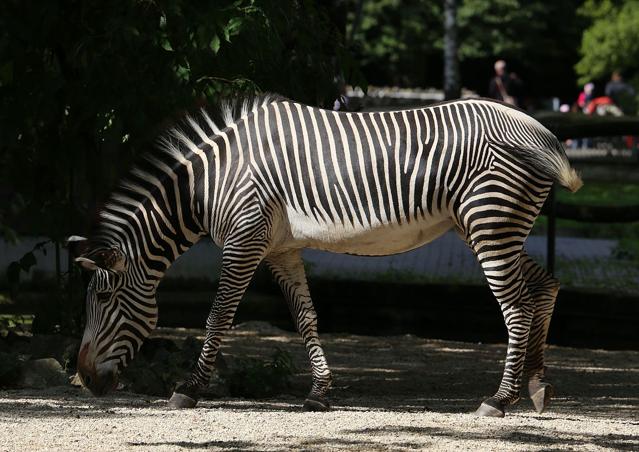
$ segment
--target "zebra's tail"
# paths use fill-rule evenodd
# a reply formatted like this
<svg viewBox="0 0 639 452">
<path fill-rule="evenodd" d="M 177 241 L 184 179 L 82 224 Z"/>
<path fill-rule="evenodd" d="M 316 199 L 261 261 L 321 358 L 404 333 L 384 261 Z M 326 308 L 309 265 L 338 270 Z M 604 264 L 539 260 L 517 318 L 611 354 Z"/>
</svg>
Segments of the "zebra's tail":
<svg viewBox="0 0 639 452">
<path fill-rule="evenodd" d="M 583 186 L 583 182 L 580 176 L 575 169 L 571 167 L 563 147 L 557 140 L 554 148 L 529 146 L 524 147 L 511 144 L 499 143 L 492 143 L 499 149 L 506 150 L 511 154 L 517 156 L 522 163 L 530 165 L 532 168 L 555 181 L 572 192 L 576 192 Z"/>
<path fill-rule="evenodd" d="M 570 166 L 566 159 L 566 163 L 560 170 L 559 176 L 557 180 L 561 185 L 565 187 L 573 193 L 577 191 L 583 186 L 583 182 L 580 176 L 576 170 Z"/>
</svg>

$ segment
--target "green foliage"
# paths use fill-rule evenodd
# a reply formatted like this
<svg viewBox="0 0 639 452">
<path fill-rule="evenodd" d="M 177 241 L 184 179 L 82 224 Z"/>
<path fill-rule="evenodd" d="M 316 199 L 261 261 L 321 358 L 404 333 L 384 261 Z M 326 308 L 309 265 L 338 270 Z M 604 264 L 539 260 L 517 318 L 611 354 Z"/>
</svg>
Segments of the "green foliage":
<svg viewBox="0 0 639 452">
<path fill-rule="evenodd" d="M 583 205 L 612 206 L 622 206 L 635 205 L 639 204 L 639 185 L 635 183 L 621 181 L 617 182 L 589 181 L 576 193 L 571 193 L 566 190 L 557 190 L 557 197 L 558 201 L 570 204 Z"/>
<path fill-rule="evenodd" d="M 587 0 L 580 10 L 580 14 L 591 19 L 593 24 L 584 32 L 580 50 L 581 58 L 575 67 L 581 83 L 595 79 L 609 76 L 612 71 L 619 70 L 634 74 L 633 84 L 639 89 L 639 1 L 635 0 L 614 1 L 610 0 Z"/>
<path fill-rule="evenodd" d="M 464 0 L 460 6 L 458 14 L 458 25 L 460 29 L 460 36 L 464 36 L 459 52 L 461 58 L 480 58 L 498 55 L 505 57 L 511 57 L 519 55 L 524 49 L 526 43 L 519 34 L 521 30 L 526 29 L 528 33 L 538 34 L 539 30 L 544 28 L 545 24 L 534 23 L 533 19 L 542 12 L 544 5 L 538 2 L 532 2 L 526 7 L 522 7 L 519 0 L 500 0 L 496 1 L 484 0 Z"/>
<path fill-rule="evenodd" d="M 163 338 L 150 338 L 145 341 L 138 355 L 122 373 L 123 380 L 132 391 L 144 394 L 160 396 L 168 396 L 175 387 L 175 383 L 184 377 L 185 371 L 192 368 L 195 364 L 202 348 L 202 341 L 189 336 L 179 348 L 172 340 Z M 210 396 L 229 394 L 236 397 L 261 398 L 277 395 L 289 387 L 290 378 L 296 370 L 290 354 L 278 348 L 267 361 L 254 358 L 237 358 L 228 369 L 222 356 L 218 355 L 217 367 L 212 378 L 211 386 L 203 390 L 203 394 Z"/>
<path fill-rule="evenodd" d="M 11 331 L 15 331 L 24 332 L 30 330 L 30 326 L 33 319 L 33 315 L 7 314 L 0 314 L 0 338 L 7 335 Z"/>
<path fill-rule="evenodd" d="M 439 2 L 425 2 L 421 0 L 380 0 L 376 1 L 365 1 L 362 6 L 362 17 L 357 30 L 353 32 L 355 20 L 355 1 L 350 8 L 349 23 L 350 27 L 349 31 L 358 56 L 363 67 L 368 69 L 371 78 L 378 84 L 385 80 L 387 84 L 413 84 L 422 77 L 427 68 L 426 59 L 428 55 L 435 55 L 439 53 L 433 42 L 441 37 L 442 29 L 441 18 L 442 10 Z"/>
<path fill-rule="evenodd" d="M 459 51 L 461 60 L 489 59 L 492 63 L 496 58 L 505 58 L 511 65 L 511 69 L 518 67 L 525 72 L 522 76 L 529 83 L 546 86 L 551 90 L 557 90 L 560 77 L 570 78 L 575 77 L 566 63 L 577 58 L 576 51 L 579 41 L 583 24 L 575 12 L 582 0 L 565 0 L 560 2 L 512 0 L 463 0 L 458 11 L 459 31 L 461 42 Z M 555 93 L 544 92 L 545 96 Z"/>
<path fill-rule="evenodd" d="M 492 72 L 492 64 L 496 58 L 506 58 L 513 67 L 520 67 L 525 73 L 521 75 L 527 80 L 535 79 L 536 84 L 547 86 L 552 90 L 559 90 L 562 82 L 568 80 L 571 89 L 574 85 L 571 62 L 578 60 L 577 49 L 584 21 L 574 12 L 583 0 L 567 0 L 559 2 L 512 0 L 460 0 L 457 14 L 460 61 L 468 63 L 462 65 L 462 80 L 465 86 L 482 90 L 484 86 L 476 86 L 476 78 L 486 80 Z M 349 20 L 351 33 L 355 24 L 359 24 L 352 36 L 354 51 L 358 56 L 369 81 L 378 84 L 395 84 L 411 86 L 431 86 L 441 84 L 441 56 L 443 45 L 443 17 L 442 2 L 419 0 L 386 0 L 364 1 L 361 22 L 357 22 L 356 1 L 351 0 Z"/>
<path fill-rule="evenodd" d="M 153 141 L 160 125 L 179 113 L 206 103 L 216 103 L 220 96 L 259 90 L 275 91 L 301 101 L 329 104 L 337 95 L 335 77 L 341 72 L 349 79 L 358 79 L 357 70 L 345 49 L 340 34 L 315 2 L 304 0 L 272 2 L 265 0 L 221 0 L 216 2 L 175 0 L 152 2 L 137 0 L 66 2 L 61 0 L 28 2 L 8 0 L 0 5 L 0 189 L 9 191 L 9 202 L 0 207 L 0 225 L 31 234 L 42 234 L 58 241 L 82 226 L 87 215 L 105 195 L 131 159 Z"/>
<path fill-rule="evenodd" d="M 0 197 L 0 236 L 13 242 L 19 235 L 46 236 L 60 245 L 68 235 L 86 232 L 100 205 L 132 160 L 152 144 L 156 135 L 178 116 L 206 104 L 216 104 L 220 97 L 261 91 L 274 91 L 297 100 L 315 104 L 330 104 L 338 95 L 336 77 L 341 74 L 350 82 L 364 83 L 343 42 L 343 38 L 324 10 L 311 0 L 219 0 L 214 2 L 199 0 L 144 0 L 86 1 L 38 0 L 31 2 L 8 0 L 0 2 Z M 27 271 L 36 263 L 33 251 L 9 268 L 9 279 L 15 283 L 22 271 Z M 65 300 L 64 289 L 81 286 L 70 272 L 51 298 Z M 55 312 L 55 302 L 47 308 Z M 71 301 L 68 306 L 82 306 Z"/>
<path fill-rule="evenodd" d="M 545 58 L 547 62 L 566 55 L 567 45 L 576 45 L 579 28 L 574 21 L 574 11 L 579 1 L 548 2 L 544 1 L 500 0 L 462 0 L 458 13 L 459 33 L 463 37 L 460 52 L 461 59 L 470 58 L 498 57 L 518 59 L 532 70 L 533 65 Z"/>
<path fill-rule="evenodd" d="M 229 375 L 225 377 L 229 385 L 230 394 L 235 397 L 262 398 L 273 396 L 279 394 L 290 386 L 290 378 L 295 371 L 295 367 L 292 358 L 289 353 L 278 348 L 273 354 L 270 360 L 265 361 L 249 358 L 239 359 L 237 365 L 231 369 Z"/>
<path fill-rule="evenodd" d="M 619 181 L 619 182 L 587 180 L 583 187 L 576 193 L 571 193 L 566 190 L 557 190 L 557 202 L 578 205 L 615 206 L 619 207 L 623 206 L 636 205 L 639 199 L 639 186 L 634 183 Z M 558 235 L 598 239 L 619 238 L 619 249 L 639 250 L 639 223 L 587 223 L 570 220 L 558 219 L 557 224 Z M 542 235 L 547 233 L 547 219 L 544 215 L 537 219 L 531 235 Z"/>
<path fill-rule="evenodd" d="M 150 338 L 145 341 L 139 353 L 131 363 L 123 370 L 122 377 L 124 382 L 128 383 L 128 387 L 133 391 L 138 393 L 165 397 L 170 395 L 177 381 L 183 377 L 185 370 L 192 368 L 197 359 L 203 342 L 189 336 L 181 348 L 170 340 L 161 338 Z"/>
</svg>

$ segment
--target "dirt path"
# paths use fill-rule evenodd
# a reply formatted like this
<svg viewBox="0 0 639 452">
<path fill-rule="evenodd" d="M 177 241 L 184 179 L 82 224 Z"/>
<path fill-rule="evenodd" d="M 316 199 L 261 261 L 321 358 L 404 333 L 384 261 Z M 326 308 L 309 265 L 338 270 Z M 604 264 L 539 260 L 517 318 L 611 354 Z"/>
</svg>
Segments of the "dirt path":
<svg viewBox="0 0 639 452">
<path fill-rule="evenodd" d="M 381 338 L 335 334 L 324 336 L 325 349 L 334 374 L 333 410 L 327 413 L 304 413 L 299 409 L 311 381 L 307 371 L 295 376 L 290 394 L 273 399 L 257 401 L 230 399 L 202 401 L 195 410 L 169 411 L 164 400 L 120 392 L 106 398 L 97 399 L 78 389 L 66 387 L 43 391 L 0 391 L 0 450 L 165 450 L 188 449 L 230 450 L 403 450 L 416 449 L 451 450 L 639 450 L 639 352 L 615 352 L 551 347 L 548 352 L 550 375 L 559 393 L 550 410 L 542 415 L 535 414 L 529 400 L 524 400 L 503 419 L 478 418 L 470 414 L 497 386 L 504 353 L 504 346 L 428 340 L 409 336 Z M 306 355 L 296 335 L 254 324 L 235 329 L 225 340 L 224 352 L 228 355 L 267 357 L 278 347 L 290 351 L 300 369 L 306 369 Z M 178 331 L 171 334 L 183 336 L 194 332 Z"/>
</svg>

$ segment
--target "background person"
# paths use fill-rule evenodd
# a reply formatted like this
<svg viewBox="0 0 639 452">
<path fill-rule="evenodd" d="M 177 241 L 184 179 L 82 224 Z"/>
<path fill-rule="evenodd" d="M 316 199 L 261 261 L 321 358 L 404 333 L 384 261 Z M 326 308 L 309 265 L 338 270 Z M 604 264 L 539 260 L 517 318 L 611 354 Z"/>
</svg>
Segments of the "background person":
<svg viewBox="0 0 639 452">
<path fill-rule="evenodd" d="M 624 81 L 620 71 L 613 71 L 610 81 L 606 84 L 605 91 L 605 95 L 611 99 L 623 112 L 625 114 L 633 114 L 636 107 L 634 97 L 635 95 L 635 91 L 633 87 Z"/>
<path fill-rule="evenodd" d="M 585 111 L 586 107 L 593 98 L 593 94 L 595 86 L 594 83 L 589 82 L 585 84 L 583 90 L 579 95 L 577 100 L 577 104 L 581 110 L 581 111 Z"/>
<path fill-rule="evenodd" d="M 494 65 L 495 75 L 491 80 L 489 86 L 489 97 L 514 105 L 519 105 L 519 97 L 521 97 L 523 84 L 520 78 L 515 73 L 509 74 L 506 69 L 506 62 L 503 60 L 497 60 Z"/>
</svg>

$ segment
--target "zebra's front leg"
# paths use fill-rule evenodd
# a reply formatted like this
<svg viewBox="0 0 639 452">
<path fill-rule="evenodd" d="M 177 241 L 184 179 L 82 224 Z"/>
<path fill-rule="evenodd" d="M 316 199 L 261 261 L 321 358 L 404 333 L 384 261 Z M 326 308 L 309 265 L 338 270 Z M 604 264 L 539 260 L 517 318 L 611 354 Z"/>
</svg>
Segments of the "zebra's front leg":
<svg viewBox="0 0 639 452">
<path fill-rule="evenodd" d="M 543 268 L 523 252 L 522 257 L 522 270 L 535 305 L 526 357 L 524 373 L 528 380 L 528 391 L 537 412 L 541 413 L 547 408 L 554 393 L 554 387 L 547 381 L 545 373 L 546 369 L 544 359 L 544 354 L 550 322 L 559 288 L 559 282 L 548 274 Z"/>
<path fill-rule="evenodd" d="M 199 390 L 207 386 L 209 382 L 223 335 L 231 327 L 237 307 L 264 253 L 264 243 L 256 243 L 245 245 L 225 245 L 223 250 L 221 275 L 215 299 L 206 323 L 206 334 L 202 350 L 194 369 L 189 378 L 176 388 L 169 402 L 169 406 L 176 408 L 193 408 L 197 403 Z"/>
<path fill-rule="evenodd" d="M 285 296 L 296 327 L 303 340 L 310 359 L 313 382 L 312 388 L 305 401 L 303 408 L 307 411 L 325 411 L 329 409 L 329 404 L 326 395 L 331 383 L 331 374 L 317 333 L 317 316 L 310 296 L 300 249 L 266 257 L 266 261 L 274 275 Z"/>
<path fill-rule="evenodd" d="M 526 353 L 534 308 L 534 302 L 529 292 L 522 272 L 519 253 L 514 254 L 512 248 L 506 246 L 502 251 L 491 242 L 479 243 L 473 246 L 490 287 L 501 307 L 508 333 L 508 344 L 504 372 L 499 388 L 495 395 L 485 400 L 475 413 L 481 416 L 504 417 L 506 407 L 515 403 L 520 399 L 520 394 Z"/>
</svg>

